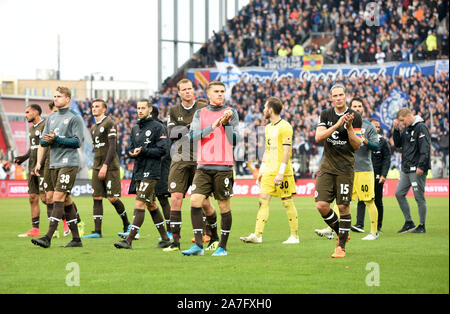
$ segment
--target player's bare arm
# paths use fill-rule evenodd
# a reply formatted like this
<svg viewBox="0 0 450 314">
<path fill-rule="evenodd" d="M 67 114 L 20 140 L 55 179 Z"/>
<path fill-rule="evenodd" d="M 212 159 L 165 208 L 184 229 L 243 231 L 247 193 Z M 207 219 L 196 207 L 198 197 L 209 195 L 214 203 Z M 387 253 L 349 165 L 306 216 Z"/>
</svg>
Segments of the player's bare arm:
<svg viewBox="0 0 450 314">
<path fill-rule="evenodd" d="M 292 147 L 291 145 L 283 145 L 283 154 L 281 162 L 280 169 L 274 180 L 274 184 L 276 185 L 280 185 L 283 180 L 285 169 L 291 155 L 291 151 Z"/>
<path fill-rule="evenodd" d="M 257 176 L 256 183 L 259 187 L 260 185 L 263 174 L 266 161 L 266 152 L 264 152 L 260 168 L 259 169 L 258 178 Z"/>
<path fill-rule="evenodd" d="M 41 162 L 42 164 L 43 157 L 45 153 L 45 148 L 40 145 L 39 145 L 37 153 L 37 160 L 35 168 L 33 171 L 33 174 L 36 176 L 40 176 L 39 172 L 41 167 L 42 167 Z"/>
</svg>

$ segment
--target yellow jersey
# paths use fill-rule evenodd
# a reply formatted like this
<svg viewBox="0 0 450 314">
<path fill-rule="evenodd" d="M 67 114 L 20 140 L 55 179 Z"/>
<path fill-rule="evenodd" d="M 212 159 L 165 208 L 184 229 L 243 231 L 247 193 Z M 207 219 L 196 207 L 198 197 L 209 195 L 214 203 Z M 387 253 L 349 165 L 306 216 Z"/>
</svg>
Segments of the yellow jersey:
<svg viewBox="0 0 450 314">
<path fill-rule="evenodd" d="M 291 151 L 287 165 L 284 175 L 286 176 L 293 175 L 292 162 L 292 149 L 293 127 L 286 121 L 281 119 L 277 122 L 268 124 L 265 128 L 265 151 L 266 157 L 264 174 L 271 175 L 275 175 L 278 173 L 284 152 L 283 146 L 287 145 L 291 146 Z"/>
</svg>

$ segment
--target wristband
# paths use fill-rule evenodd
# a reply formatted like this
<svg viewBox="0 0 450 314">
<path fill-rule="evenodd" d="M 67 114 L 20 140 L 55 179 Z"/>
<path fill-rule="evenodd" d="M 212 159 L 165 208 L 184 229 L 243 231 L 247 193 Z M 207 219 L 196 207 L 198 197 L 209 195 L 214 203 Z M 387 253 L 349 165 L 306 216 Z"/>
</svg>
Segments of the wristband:
<svg viewBox="0 0 450 314">
<path fill-rule="evenodd" d="M 265 167 L 265 163 L 263 163 L 265 162 L 261 163 L 261 165 L 259 169 L 259 172 L 260 174 L 264 172 Z"/>
<path fill-rule="evenodd" d="M 278 174 L 283 175 L 284 175 L 286 168 L 287 164 L 285 163 L 281 163 L 278 173 Z"/>
</svg>

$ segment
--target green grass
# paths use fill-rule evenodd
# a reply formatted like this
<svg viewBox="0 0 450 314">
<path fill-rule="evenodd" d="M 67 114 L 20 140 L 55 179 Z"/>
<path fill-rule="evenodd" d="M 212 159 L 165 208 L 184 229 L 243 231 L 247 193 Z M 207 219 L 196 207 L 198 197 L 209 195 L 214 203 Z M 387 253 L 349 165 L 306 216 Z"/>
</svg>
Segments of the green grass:
<svg viewBox="0 0 450 314">
<path fill-rule="evenodd" d="M 0 265 L 0 293 L 119 293 L 218 294 L 365 293 L 449 293 L 449 211 L 448 198 L 428 198 L 427 234 L 396 234 L 403 224 L 403 217 L 395 199 L 386 197 L 383 232 L 378 241 L 360 241 L 364 234 L 351 233 L 351 239 L 347 246 L 347 258 L 334 260 L 330 257 L 336 242 L 316 237 L 313 229 L 326 227 L 314 206 L 314 199 L 297 197 L 295 203 L 299 213 L 299 226 L 301 243 L 297 245 L 281 245 L 290 235 L 285 211 L 278 199 L 271 200 L 270 218 L 264 233 L 264 243 L 260 245 L 244 244 L 238 238 L 253 232 L 257 208 L 257 198 L 232 198 L 233 225 L 228 245 L 229 256 L 213 258 L 208 251 L 203 257 L 186 257 L 178 253 L 166 253 L 154 248 L 157 243 L 158 234 L 148 213 L 141 229 L 141 239 L 133 243 L 133 250 L 116 250 L 112 244 L 119 239 L 115 234 L 121 230 L 121 221 L 110 204 L 104 201 L 103 239 L 83 239 L 84 248 L 63 249 L 57 246 L 69 242 L 68 238 L 53 239 L 51 248 L 45 249 L 32 245 L 29 238 L 18 238 L 17 234 L 24 232 L 31 226 L 28 199 L 0 199 L 0 247 L 2 258 Z M 88 198 L 75 198 L 82 218 L 86 223 L 86 232 L 93 230 L 92 211 L 92 200 Z M 187 198 L 183 208 L 182 250 L 191 246 L 192 230 Z M 66 270 L 67 265 L 73 261 L 79 265 L 79 286 L 67 286 L 65 276 L 70 276 L 73 269 Z M 374 269 L 365 270 L 369 262 L 379 266 L 379 286 L 366 285 L 366 277 L 370 277 Z M 44 206 L 41 205 L 41 233 L 46 233 L 48 224 Z M 123 198 L 130 220 L 134 203 L 134 198 Z M 417 207 L 413 199 L 409 199 L 414 220 L 418 222 Z M 352 206 L 352 213 L 356 213 L 355 202 Z M 366 214 L 366 229 L 370 228 Z"/>
</svg>

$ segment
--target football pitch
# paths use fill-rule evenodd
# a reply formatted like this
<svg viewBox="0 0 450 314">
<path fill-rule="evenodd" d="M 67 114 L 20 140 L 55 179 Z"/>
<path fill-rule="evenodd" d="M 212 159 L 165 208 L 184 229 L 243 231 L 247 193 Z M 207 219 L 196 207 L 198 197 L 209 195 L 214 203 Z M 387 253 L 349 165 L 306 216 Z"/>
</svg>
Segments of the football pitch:
<svg viewBox="0 0 450 314">
<path fill-rule="evenodd" d="M 313 198 L 296 197 L 295 202 L 299 215 L 300 244 L 286 245 L 280 243 L 289 238 L 289 228 L 285 211 L 279 199 L 271 200 L 270 215 L 261 244 L 246 244 L 239 241 L 239 236 L 246 236 L 254 231 L 258 202 L 257 198 L 236 197 L 232 199 L 233 222 L 226 257 L 211 257 L 211 252 L 205 251 L 205 256 L 184 256 L 179 252 L 168 253 L 155 248 L 159 235 L 148 212 L 141 230 L 141 240 L 133 241 L 133 250 L 117 250 L 112 244 L 118 241 L 117 232 L 121 232 L 122 222 L 109 202 L 104 200 L 103 239 L 83 239 L 84 248 L 62 248 L 58 246 L 70 241 L 71 236 L 53 240 L 49 250 L 34 246 L 29 239 L 16 237 L 30 228 L 30 212 L 28 199 L 0 199 L 0 247 L 2 258 L 0 265 L 0 294 L 33 293 L 86 293 L 205 294 L 312 294 L 321 293 L 408 294 L 449 293 L 449 209 L 448 198 L 428 198 L 427 234 L 396 234 L 403 225 L 403 216 L 394 197 L 384 197 L 385 208 L 383 230 L 378 241 L 361 241 L 371 227 L 366 214 L 365 234 L 351 232 L 351 239 L 347 245 L 347 256 L 343 259 L 330 258 L 335 246 L 335 240 L 320 238 L 313 231 L 317 228 L 324 228 L 325 224 L 314 206 Z M 92 198 L 77 197 L 76 202 L 82 219 L 86 224 L 86 234 L 93 230 L 92 209 Z M 182 249 L 190 248 L 192 236 L 188 199 L 183 203 Z M 45 234 L 48 227 L 45 207 L 41 203 L 41 235 Z M 122 198 L 131 222 L 135 198 Z M 411 212 L 416 225 L 418 221 L 417 204 L 410 198 Z M 356 203 L 352 203 L 353 222 L 356 217 Z M 220 230 L 220 214 L 217 222 Z M 58 227 L 62 235 L 62 224 Z M 218 211 L 217 203 L 213 201 L 214 205 Z"/>
</svg>

